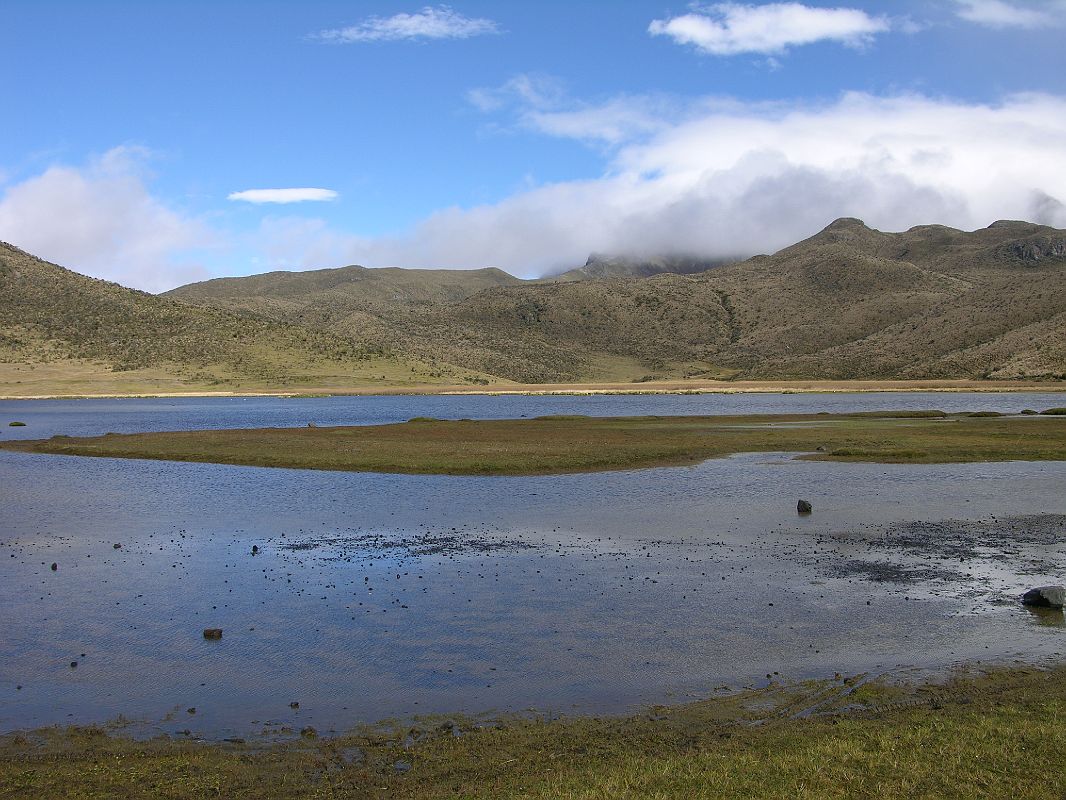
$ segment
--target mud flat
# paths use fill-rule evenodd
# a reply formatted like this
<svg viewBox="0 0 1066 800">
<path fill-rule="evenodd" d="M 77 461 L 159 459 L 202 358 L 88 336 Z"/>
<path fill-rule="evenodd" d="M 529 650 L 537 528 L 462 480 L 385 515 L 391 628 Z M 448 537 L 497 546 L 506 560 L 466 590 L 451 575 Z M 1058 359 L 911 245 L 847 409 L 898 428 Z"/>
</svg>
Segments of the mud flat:
<svg viewBox="0 0 1066 800">
<path fill-rule="evenodd" d="M 1059 796 L 1065 622 L 1060 612 L 1030 610 L 1019 603 L 1022 591 L 1066 577 L 1066 462 L 1058 459 L 924 463 L 828 460 L 815 447 L 807 460 L 788 452 L 741 453 L 685 466 L 524 476 L 438 475 L 284 469 L 122 458 L 68 458 L 0 450 L 0 630 L 0 796 L 356 796 L 698 796 L 699 792 L 748 796 Z M 914 426 L 943 447 L 1038 448 L 1064 420 L 1055 416 L 874 415 L 829 420 L 818 414 L 759 422 L 736 417 L 704 431 L 708 438 L 849 435 L 848 447 L 895 446 Z M 619 442 L 659 420 L 644 418 L 597 432 Z M 589 420 L 558 414 L 523 425 L 579 429 Z M 388 426 L 414 438 L 439 424 L 424 420 Z M 26 414 L 13 436 L 44 430 L 46 418 Z M 51 430 L 92 430 L 60 415 Z M 813 501 L 813 515 L 797 515 L 797 497 Z M 482 424 L 454 421 L 443 426 L 461 432 Z M 82 425 L 113 425 L 93 417 L 91 402 Z M 204 639 L 207 628 L 224 630 L 221 640 Z"/>
</svg>

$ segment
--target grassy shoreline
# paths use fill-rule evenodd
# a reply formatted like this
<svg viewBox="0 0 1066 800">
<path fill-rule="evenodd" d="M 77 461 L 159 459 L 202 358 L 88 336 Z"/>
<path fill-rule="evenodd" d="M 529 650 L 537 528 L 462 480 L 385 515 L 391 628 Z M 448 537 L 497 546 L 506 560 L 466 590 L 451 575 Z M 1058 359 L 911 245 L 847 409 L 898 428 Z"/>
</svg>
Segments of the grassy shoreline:
<svg viewBox="0 0 1066 800">
<path fill-rule="evenodd" d="M 751 452 L 794 452 L 806 459 L 907 464 L 1021 460 L 1066 460 L 1066 416 L 1007 417 L 991 413 L 957 414 L 912 411 L 833 414 L 676 417 L 613 417 L 555 416 L 515 420 L 441 420 L 420 417 L 398 425 L 212 430 L 107 435 L 83 438 L 56 436 L 46 440 L 17 440 L 0 442 L 1 449 L 32 453 L 96 457 L 164 460 L 265 467 L 449 475 L 539 475 L 689 465 L 711 458 Z"/>
<path fill-rule="evenodd" d="M 1066 771 L 1061 756 L 1066 737 L 1066 666 L 1047 670 L 1031 667 L 971 670 L 942 683 L 905 683 L 859 677 L 778 685 L 678 706 L 652 708 L 625 718 L 512 719 L 481 727 L 453 719 L 422 720 L 390 730 L 368 730 L 322 739 L 309 735 L 276 744 L 204 742 L 165 736 L 140 742 L 96 728 L 55 728 L 0 737 L 0 796 L 35 798 L 169 797 L 287 798 L 292 797 L 527 797 L 531 798 L 700 797 L 888 797 L 1057 797 L 1066 792 Z"/>
<path fill-rule="evenodd" d="M 0 400 L 79 399 L 100 398 L 255 397 L 469 395 L 501 396 L 711 394 L 784 393 L 969 392 L 1007 393 L 1020 392 L 1066 392 L 1066 382 L 987 381 L 977 380 L 858 380 L 828 381 L 820 380 L 708 381 L 686 380 L 619 383 L 521 384 L 502 382 L 479 386 L 464 384 L 380 384 L 345 386 L 335 384 L 277 387 L 270 386 L 213 390 L 197 387 L 185 391 L 175 387 L 162 388 L 146 386 L 143 391 L 132 390 L 95 392 L 60 390 L 58 383 L 49 390 L 36 385 L 24 393 L 11 393 L 11 384 L 0 385 Z"/>
</svg>

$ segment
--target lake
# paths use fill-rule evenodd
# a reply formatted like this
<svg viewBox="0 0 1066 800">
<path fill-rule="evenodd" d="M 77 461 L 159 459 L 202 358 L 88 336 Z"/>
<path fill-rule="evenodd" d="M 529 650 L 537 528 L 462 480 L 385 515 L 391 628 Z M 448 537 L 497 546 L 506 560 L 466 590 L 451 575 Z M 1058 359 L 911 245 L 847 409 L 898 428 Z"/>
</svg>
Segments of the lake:
<svg viewBox="0 0 1066 800">
<path fill-rule="evenodd" d="M 1066 575 L 1066 464 L 1057 462 L 910 466 L 795 461 L 787 454 L 740 455 L 687 467 L 561 476 L 500 478 L 341 473 L 0 453 L 0 730 L 126 719 L 136 733 L 283 737 L 310 724 L 324 733 L 378 720 L 427 714 L 622 713 L 651 703 L 678 702 L 769 680 L 948 666 L 966 661 L 1051 660 L 1066 650 L 1062 614 L 1032 613 L 1017 602 L 1022 590 Z M 10 438 L 201 428 L 363 424 L 404 421 L 414 416 L 500 418 L 557 414 L 634 415 L 840 412 L 878 409 L 1017 410 L 1063 405 L 1063 395 L 960 393 L 539 397 L 511 396 L 151 399 L 0 402 L 0 435 Z M 797 517 L 796 500 L 812 501 L 815 514 Z M 221 641 L 203 639 L 207 627 L 223 628 Z"/>
</svg>

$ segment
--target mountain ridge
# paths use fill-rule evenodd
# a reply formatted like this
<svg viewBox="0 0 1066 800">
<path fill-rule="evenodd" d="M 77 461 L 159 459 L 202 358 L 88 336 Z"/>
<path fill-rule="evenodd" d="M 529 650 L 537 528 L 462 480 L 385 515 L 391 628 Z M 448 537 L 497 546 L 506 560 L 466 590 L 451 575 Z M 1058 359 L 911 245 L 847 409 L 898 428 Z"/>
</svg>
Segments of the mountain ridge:
<svg viewBox="0 0 1066 800">
<path fill-rule="evenodd" d="M 1065 379 L 1066 371 L 1066 231 L 1023 221 L 1001 220 L 974 232 L 927 224 L 896 233 L 878 231 L 853 218 L 841 218 L 810 237 L 774 253 L 728 263 L 678 256 L 639 259 L 592 255 L 586 264 L 604 267 L 565 279 L 522 280 L 495 268 L 465 271 L 351 267 L 214 279 L 155 296 L 81 276 L 7 246 L 0 246 L 0 347 L 8 361 L 47 353 L 49 358 L 95 358 L 115 369 L 150 367 L 166 361 L 185 374 L 207 371 L 223 382 L 237 376 L 292 380 L 302 361 L 329 362 L 337 380 L 363 381 L 360 365 L 373 361 L 382 381 L 395 374 L 426 381 L 552 383 L 693 378 L 746 379 Z M 33 278 L 19 284 L 18 265 Z"/>
</svg>

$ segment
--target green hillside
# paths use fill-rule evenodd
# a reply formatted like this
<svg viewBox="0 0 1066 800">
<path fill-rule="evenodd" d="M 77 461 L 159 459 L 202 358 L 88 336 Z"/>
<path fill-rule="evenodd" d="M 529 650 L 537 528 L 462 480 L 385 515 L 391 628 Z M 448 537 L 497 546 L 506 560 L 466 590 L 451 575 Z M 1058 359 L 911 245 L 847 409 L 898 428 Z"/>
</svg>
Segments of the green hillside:
<svg viewBox="0 0 1066 800">
<path fill-rule="evenodd" d="M 189 387 L 345 388 L 426 384 L 642 381 L 688 377 L 730 379 L 976 379 L 1059 380 L 1066 378 L 1066 231 L 1024 222 L 1000 222 L 971 233 L 940 226 L 921 226 L 902 233 L 878 232 L 853 219 L 838 220 L 816 235 L 777 253 L 728 264 L 677 256 L 648 259 L 592 257 L 586 266 L 549 279 L 526 282 L 494 268 L 468 271 L 343 268 L 211 280 L 153 296 L 80 275 L 0 244 L 0 382 L 8 384 L 77 365 L 87 386 L 114 385 L 119 375 Z"/>
<path fill-rule="evenodd" d="M 9 387 L 68 382 L 85 390 L 143 386 L 153 390 L 220 389 L 364 383 L 434 382 L 430 369 L 416 360 L 392 358 L 371 343 L 260 316 L 213 308 L 202 308 L 90 278 L 36 258 L 11 245 L 0 243 L 0 381 Z M 439 379 L 463 380 L 467 373 L 457 370 Z"/>
<path fill-rule="evenodd" d="M 471 296 L 423 323 L 437 341 L 464 341 L 467 355 L 451 350 L 449 358 L 520 380 L 574 380 L 584 378 L 605 355 L 634 359 L 652 374 L 674 375 L 678 364 L 703 364 L 706 374 L 753 378 L 884 379 L 896 378 L 976 378 L 1059 379 L 1066 377 L 1066 232 L 1026 223 L 999 223 L 971 234 L 933 225 L 894 235 L 873 231 L 857 220 L 839 220 L 817 235 L 780 252 L 693 275 L 666 274 L 644 279 L 581 282 L 504 288 Z"/>
</svg>

